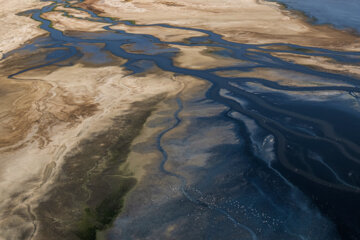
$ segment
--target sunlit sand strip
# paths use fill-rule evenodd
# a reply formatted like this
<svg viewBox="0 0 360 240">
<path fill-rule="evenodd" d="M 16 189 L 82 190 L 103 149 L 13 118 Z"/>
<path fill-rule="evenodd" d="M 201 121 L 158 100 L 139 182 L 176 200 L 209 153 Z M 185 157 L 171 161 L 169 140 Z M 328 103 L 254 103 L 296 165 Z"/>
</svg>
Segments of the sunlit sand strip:
<svg viewBox="0 0 360 240">
<path fill-rule="evenodd" d="M 15 14 L 22 12 L 27 10 L 39 8 L 43 6 L 48 5 L 48 3 L 35 0 L 22 0 L 14 1 L 0 0 L 0 21 L 1 25 L 0 32 L 0 59 L 2 58 L 2 54 L 4 54 L 20 46 L 29 40 L 46 33 L 46 32 L 38 28 L 39 23 L 33 20 L 27 16 L 19 16 Z"/>
<path fill-rule="evenodd" d="M 114 26 L 110 28 L 116 30 L 121 30 L 125 31 L 129 33 L 142 34 L 148 34 L 156 37 L 160 39 L 161 41 L 174 42 L 184 41 L 186 39 L 191 37 L 195 37 L 206 36 L 206 34 L 200 32 L 178 29 L 172 28 L 168 28 L 156 26 L 139 27 L 135 26 L 130 26 L 122 24 L 121 24 Z"/>
<path fill-rule="evenodd" d="M 183 68 L 196 69 L 208 69 L 217 67 L 232 66 L 238 65 L 244 62 L 244 61 L 239 60 L 231 58 L 228 58 L 220 56 L 215 56 L 210 54 L 211 51 L 216 50 L 216 48 L 211 48 L 200 46 L 185 46 L 169 45 L 180 50 L 178 54 L 174 59 L 175 65 Z"/>
<path fill-rule="evenodd" d="M 53 27 L 56 29 L 63 31 L 67 30 L 80 31 L 91 31 L 95 32 L 102 31 L 104 26 L 109 25 L 102 23 L 89 21 L 65 16 L 62 12 L 47 12 L 49 13 L 42 14 L 42 17 L 49 20 L 53 23 Z"/>
<path fill-rule="evenodd" d="M 341 63 L 335 61 L 326 57 L 318 56 L 300 56 L 295 54 L 289 53 L 273 53 L 273 55 L 283 59 L 290 62 L 295 62 L 293 63 L 309 66 L 314 68 L 318 68 L 322 69 L 326 71 L 335 72 L 341 72 L 358 77 L 360 76 L 360 66 L 357 64 L 353 64 L 341 62 Z"/>
<path fill-rule="evenodd" d="M 336 30 L 327 26 L 313 26 L 306 22 L 302 16 L 295 15 L 289 11 L 281 9 L 279 5 L 261 0 L 222 1 L 214 0 L 204 2 L 192 0 L 185 0 L 180 3 L 176 1 L 142 0 L 121 1 L 113 0 L 87 0 L 80 6 L 95 8 L 102 12 L 103 16 L 108 16 L 117 17 L 123 20 L 133 20 L 140 24 L 156 24 L 163 23 L 183 27 L 192 27 L 210 30 L 222 35 L 228 40 L 243 43 L 271 43 L 278 42 L 312 46 L 322 46 L 327 48 L 350 49 L 354 50 L 359 49 L 360 43 L 357 37 L 348 33 Z"/>
</svg>

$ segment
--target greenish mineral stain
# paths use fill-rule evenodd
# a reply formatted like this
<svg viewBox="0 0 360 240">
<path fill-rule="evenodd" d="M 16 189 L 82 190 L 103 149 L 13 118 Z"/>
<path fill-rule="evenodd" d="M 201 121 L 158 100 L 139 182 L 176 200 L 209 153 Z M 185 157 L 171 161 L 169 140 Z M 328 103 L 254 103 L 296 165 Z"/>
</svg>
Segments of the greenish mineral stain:
<svg viewBox="0 0 360 240">
<path fill-rule="evenodd" d="M 82 220 L 80 222 L 76 234 L 80 239 L 87 240 L 95 240 L 97 231 L 100 231 L 105 229 L 111 225 L 115 217 L 120 213 L 122 208 L 124 204 L 124 197 L 129 190 L 136 184 L 136 179 L 126 179 L 117 190 L 108 195 L 99 205 L 94 208 L 85 208 Z"/>
</svg>

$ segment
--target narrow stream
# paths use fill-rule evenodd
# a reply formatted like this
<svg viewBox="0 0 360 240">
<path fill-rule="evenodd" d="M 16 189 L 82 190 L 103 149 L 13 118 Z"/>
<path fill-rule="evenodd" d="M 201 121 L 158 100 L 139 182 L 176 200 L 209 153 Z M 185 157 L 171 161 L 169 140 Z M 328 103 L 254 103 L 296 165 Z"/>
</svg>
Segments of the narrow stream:
<svg viewBox="0 0 360 240">
<path fill-rule="evenodd" d="M 294 198 L 295 205 L 305 199 L 336 227 L 339 237 L 334 233 L 329 239 L 360 239 L 360 139 L 358 135 L 360 131 L 359 79 L 353 76 L 334 72 L 328 72 L 281 59 L 275 55 L 282 53 L 311 57 L 323 57 L 333 62 L 360 65 L 360 52 L 343 52 L 314 47 L 308 47 L 282 43 L 266 44 L 242 44 L 224 40 L 220 35 L 207 30 L 184 27 L 177 27 L 164 24 L 138 25 L 128 21 L 121 21 L 99 16 L 91 11 L 74 6 L 81 1 L 69 1 L 57 0 L 43 8 L 22 13 L 40 22 L 42 29 L 48 32 L 48 36 L 39 38 L 25 46 L 6 54 L 4 58 L 23 51 L 44 49 L 48 52 L 46 58 L 37 64 L 10 75 L 9 78 L 16 78 L 23 73 L 48 66 L 63 67 L 76 64 L 79 58 L 90 52 L 93 57 L 89 61 L 95 64 L 110 64 L 112 60 L 103 56 L 110 55 L 128 60 L 122 66 L 134 74 L 144 73 L 152 66 L 181 75 L 186 75 L 209 81 L 211 85 L 206 94 L 207 100 L 226 107 L 226 111 L 218 118 L 235 126 L 234 130 L 239 139 L 244 141 L 242 156 L 236 151 L 237 157 L 243 157 L 253 161 L 253 169 L 248 171 L 246 178 L 246 188 L 251 187 L 257 191 L 257 196 L 266 200 L 281 217 L 291 214 L 281 207 L 275 196 L 280 196 L 277 187 Z M 243 229 L 245 238 L 240 239 L 270 239 L 260 231 L 261 223 L 247 222 L 237 213 L 229 203 L 209 205 L 188 191 L 187 179 L 183 175 L 169 171 L 166 164 L 170 157 L 164 145 L 166 135 L 181 124 L 182 101 L 177 98 L 178 109 L 174 114 L 174 124 L 160 133 L 157 140 L 157 147 L 164 159 L 159 167 L 162 172 L 178 179 L 182 184 L 180 189 L 185 197 L 193 204 L 208 208 L 227 218 L 231 226 Z M 89 13 L 92 18 L 87 20 L 109 24 L 99 33 L 67 33 L 54 29 L 51 22 L 41 17 L 43 13 L 50 12 L 60 5 Z M 180 46 L 217 48 L 210 54 L 244 62 L 233 66 L 211 68 L 199 70 L 180 67 L 172 62 L 179 50 L 167 45 Z M 190 38 L 185 42 L 167 42 L 150 35 L 132 34 L 111 28 L 119 23 L 131 26 L 156 26 L 201 32 L 207 36 Z M 284 83 L 249 74 L 263 69 L 277 73 L 290 81 L 304 79 L 312 84 L 307 86 Z M 302 229 L 284 221 L 278 231 L 287 231 L 286 239 L 319 239 L 308 233 L 301 233 Z M 261 168 L 270 175 L 274 184 L 262 182 L 254 169 Z M 121 47 L 128 43 L 137 51 L 128 51 Z M 249 204 L 258 204 L 250 199 L 243 202 Z M 231 169 L 233 175 L 242 169 Z M 206 188 L 210 189 L 214 187 L 210 183 Z M 297 219 L 293 216 L 288 219 Z"/>
</svg>

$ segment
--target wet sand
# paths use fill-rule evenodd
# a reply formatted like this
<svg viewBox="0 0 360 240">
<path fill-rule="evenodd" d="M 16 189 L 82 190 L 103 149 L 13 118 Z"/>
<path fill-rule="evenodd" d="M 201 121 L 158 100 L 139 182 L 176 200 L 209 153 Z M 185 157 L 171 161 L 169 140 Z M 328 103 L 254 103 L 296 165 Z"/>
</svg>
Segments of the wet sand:
<svg viewBox="0 0 360 240">
<path fill-rule="evenodd" d="M 147 153 L 137 150 L 150 143 L 173 115 L 175 96 L 179 96 L 185 101 L 210 86 L 197 79 L 180 76 L 153 67 L 148 73 L 131 75 L 121 66 L 126 60 L 109 56 L 111 64 L 104 63 L 100 64 L 86 60 L 86 56 L 76 56 L 68 62 L 70 66 L 49 66 L 20 74 L 12 78 L 7 76 L 25 68 L 45 61 L 46 52 L 30 52 L 26 54 L 15 54 L 0 62 L 0 77 L 2 84 L 0 99 L 0 156 L 2 160 L 0 164 L 0 209 L 4 210 L 0 216 L 0 228 L 6 229 L 0 235 L 3 239 L 21 239 L 25 236 L 36 239 L 94 239 L 95 232 L 105 230 L 122 208 L 125 194 L 136 184 L 140 188 L 129 195 L 129 204 L 124 211 L 137 215 L 136 205 L 140 203 L 141 191 L 163 191 L 146 184 L 148 180 L 158 181 L 160 188 L 162 181 L 153 175 L 154 163 L 158 164 L 160 155 L 152 145 Z M 279 42 L 347 50 L 359 50 L 359 39 L 353 35 L 324 26 L 311 26 L 301 17 L 279 8 L 276 4 L 246 0 L 239 4 L 232 1 L 208 1 L 205 5 L 202 1 L 188 0 L 182 2 L 149 0 L 139 1 L 90 0 L 78 5 L 106 16 L 134 21 L 140 24 L 170 24 L 176 26 L 207 29 L 223 35 L 224 39 L 242 43 L 261 44 Z M 0 34 L 0 51 L 5 53 L 15 49 L 29 40 L 46 33 L 37 27 L 39 23 L 25 16 L 16 16 L 15 13 L 48 4 L 35 1 L 4 2 L 7 16 L 0 10 L 0 17 L 9 24 L 0 28 L 0 32 L 11 28 L 10 34 Z M 174 66 L 196 70 L 246 64 L 246 62 L 208 54 L 219 49 L 208 47 L 186 47 L 169 43 L 167 47 L 177 48 L 178 53 L 174 58 Z M 43 18 L 51 20 L 54 28 L 72 34 L 91 32 L 101 33 L 107 24 L 66 17 L 63 13 L 67 8 L 58 7 L 55 11 L 43 14 Z M 189 30 L 164 28 L 160 26 L 134 26 L 119 24 L 110 28 L 137 34 L 149 34 L 168 42 L 185 42 L 190 37 L 207 35 L 202 33 Z M 296 55 L 278 53 L 278 57 L 314 67 L 343 72 L 359 76 L 358 66 L 333 63 L 327 59 L 300 57 Z M 285 85 L 298 86 L 318 86 L 322 84 L 321 80 L 304 83 L 305 76 L 289 82 L 292 73 L 276 72 L 259 69 L 245 75 L 255 77 L 266 77 Z M 226 143 L 225 137 L 215 134 L 221 130 L 230 134 L 230 130 L 222 126 L 207 134 L 213 139 Z M 191 165 L 204 166 L 208 156 L 200 151 Z M 68 14 L 81 18 L 90 15 L 72 9 Z M 194 139 L 195 144 L 213 146 L 217 144 Z M 209 107 L 207 114 L 217 114 L 225 108 L 213 109 Z M 104 216 L 98 212 L 108 212 L 104 205 L 110 205 L 112 213 Z M 245 74 L 218 72 L 240 77 Z M 159 196 L 168 195 L 172 190 L 166 189 Z M 175 151 L 181 151 L 175 147 L 168 152 L 176 156 Z M 121 47 L 131 53 L 131 45 Z M 168 168 L 176 170 L 176 163 L 172 163 Z M 171 134 L 181 135 L 181 128 Z M 169 226 L 169 233 L 177 227 Z M 140 211 L 146 212 L 147 204 Z M 71 61 L 79 61 L 74 66 Z"/>
</svg>

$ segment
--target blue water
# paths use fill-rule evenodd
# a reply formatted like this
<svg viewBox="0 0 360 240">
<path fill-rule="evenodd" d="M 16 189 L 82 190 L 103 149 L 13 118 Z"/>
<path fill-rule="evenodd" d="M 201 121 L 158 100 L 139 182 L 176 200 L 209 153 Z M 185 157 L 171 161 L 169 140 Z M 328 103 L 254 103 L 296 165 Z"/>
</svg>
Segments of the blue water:
<svg viewBox="0 0 360 240">
<path fill-rule="evenodd" d="M 278 2 L 285 4 L 290 9 L 298 10 L 303 12 L 309 17 L 317 24 L 330 24 L 337 28 L 342 29 L 351 29 L 356 31 L 360 33 L 360 0 L 275 0 Z"/>
<path fill-rule="evenodd" d="M 103 64 L 110 60 L 107 56 L 128 60 L 121 66 L 134 74 L 145 73 L 153 65 L 167 72 L 202 79 L 212 84 L 201 100 L 183 104 L 181 98 L 177 99 L 173 124 L 161 132 L 156 139 L 156 147 L 163 157 L 157 175 L 163 178 L 170 177 L 178 181 L 181 197 L 172 201 L 156 202 L 156 208 L 149 208 L 137 218 L 127 219 L 128 225 L 119 216 L 108 239 L 169 239 L 158 235 L 167 233 L 163 227 L 169 224 L 182 227 L 172 235 L 173 239 L 202 239 L 317 240 L 360 239 L 360 134 L 360 78 L 339 73 L 332 73 L 285 61 L 275 55 L 281 51 L 302 56 L 324 56 L 340 64 L 347 63 L 360 64 L 360 52 L 344 52 L 281 43 L 260 45 L 235 43 L 224 40 L 221 36 L 211 31 L 166 25 L 155 25 L 160 27 L 197 31 L 207 36 L 190 38 L 187 42 L 166 42 L 149 35 L 133 34 L 111 29 L 112 25 L 121 24 L 140 26 L 124 21 L 116 21 L 88 11 L 97 21 L 108 24 L 101 33 L 67 33 L 51 28 L 51 22 L 42 18 L 40 14 L 54 10 L 56 3 L 71 7 L 69 1 L 48 1 L 53 4 L 31 13 L 32 18 L 42 23 L 40 27 L 49 35 L 38 39 L 26 46 L 8 54 L 5 58 L 15 53 L 26 54 L 28 49 L 42 50 L 46 56 L 35 65 L 26 65 L 22 71 L 12 73 L 8 78 L 15 78 L 26 72 L 52 65 L 61 67 L 83 61 L 95 64 Z M 179 67 L 172 61 L 178 52 L 177 46 L 198 47 L 215 47 L 222 50 L 215 53 L 237 60 L 246 61 L 248 65 L 202 69 L 198 70 Z M 235 140 L 216 139 L 218 146 L 207 149 L 208 161 L 204 169 L 196 166 L 174 169 L 167 168 L 166 164 L 179 159 L 185 161 L 189 156 L 176 156 L 167 150 L 172 144 L 174 149 L 183 144 L 185 151 L 177 151 L 183 154 L 203 148 L 203 144 L 192 144 L 191 138 L 208 138 L 208 129 L 219 129 L 220 126 L 232 126 L 227 137 Z M 321 85 L 299 86 L 257 77 L 220 76 L 219 71 L 238 71 L 244 73 L 255 71 L 262 68 L 283 73 L 290 72 L 289 80 L 306 75 L 309 80 L 321 79 Z M 183 112 L 189 111 L 189 107 L 202 110 L 191 115 L 192 120 L 185 131 L 171 141 L 165 138 L 182 124 Z M 209 117 L 204 106 L 221 106 L 225 109 L 222 113 Z M 314 10 L 322 8 L 320 1 L 307 5 Z M 322 14 L 333 20 L 335 16 L 324 10 Z M 121 47 L 130 43 L 134 52 Z M 192 183 L 189 178 L 191 174 L 197 176 Z M 150 198 L 145 194 L 143 204 Z M 307 6 L 304 1 L 295 4 Z M 150 181 L 150 187 L 158 184 Z"/>
</svg>

